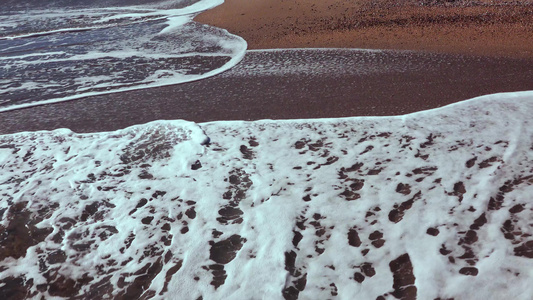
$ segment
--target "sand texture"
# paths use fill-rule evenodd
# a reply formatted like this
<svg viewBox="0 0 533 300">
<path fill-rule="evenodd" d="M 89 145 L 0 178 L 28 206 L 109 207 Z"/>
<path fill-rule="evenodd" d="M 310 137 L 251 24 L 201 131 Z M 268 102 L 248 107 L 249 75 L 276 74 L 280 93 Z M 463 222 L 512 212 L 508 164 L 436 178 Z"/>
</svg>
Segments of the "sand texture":
<svg viewBox="0 0 533 300">
<path fill-rule="evenodd" d="M 389 49 L 403 49 L 476 54 L 496 56 L 533 57 L 533 2 L 529 1 L 411 1 L 368 0 L 356 1 L 335 0 L 331 1 L 297 0 L 226 0 L 224 4 L 197 16 L 195 20 L 227 29 L 231 32 L 244 38 L 248 43 L 250 49 L 309 47 L 335 47 Z"/>
</svg>

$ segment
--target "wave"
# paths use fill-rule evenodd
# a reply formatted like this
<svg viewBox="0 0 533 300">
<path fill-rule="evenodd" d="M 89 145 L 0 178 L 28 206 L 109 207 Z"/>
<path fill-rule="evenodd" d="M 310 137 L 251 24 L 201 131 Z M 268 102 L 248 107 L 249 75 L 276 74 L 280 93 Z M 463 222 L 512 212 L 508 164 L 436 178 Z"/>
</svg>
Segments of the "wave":
<svg viewBox="0 0 533 300">
<path fill-rule="evenodd" d="M 533 91 L 486 96 L 432 110 L 403 116 L 307 120 L 221 121 L 199 124 L 183 121 L 158 121 L 111 132 L 76 134 L 66 129 L 0 136 L 0 238 L 0 274 L 1 292 L 20 293 L 26 297 L 157 299 L 298 299 L 325 299 L 337 294 L 339 299 L 375 299 L 393 294 L 396 298 L 411 298 L 530 299 L 533 261 L 531 231 L 533 181 L 532 138 Z"/>
<path fill-rule="evenodd" d="M 71 100 L 89 96 L 187 82 L 209 77 L 229 69 L 241 60 L 246 50 L 246 41 L 224 30 L 193 22 L 192 18 L 199 12 L 220 4 L 219 0 L 209 1 L 204 0 L 194 3 L 183 1 L 160 1 L 142 5 L 119 7 L 77 7 L 34 9 L 27 11 L 7 10 L 0 15 L 0 79 L 0 111 Z"/>
</svg>

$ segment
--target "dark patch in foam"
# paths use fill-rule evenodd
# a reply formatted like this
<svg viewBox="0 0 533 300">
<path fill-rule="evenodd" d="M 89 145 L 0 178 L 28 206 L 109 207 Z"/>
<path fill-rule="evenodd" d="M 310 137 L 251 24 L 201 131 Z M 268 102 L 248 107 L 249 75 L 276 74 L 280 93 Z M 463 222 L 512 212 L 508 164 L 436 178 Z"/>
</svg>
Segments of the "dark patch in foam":
<svg viewBox="0 0 533 300">
<path fill-rule="evenodd" d="M 363 263 L 360 267 L 361 270 L 366 277 L 373 277 L 376 273 L 376 272 L 372 264 L 367 262 L 368 263 Z"/>
<path fill-rule="evenodd" d="M 338 295 L 338 289 L 336 285 L 334 284 L 336 283 L 331 283 L 330 286 L 331 287 L 330 291 L 331 295 L 335 297 L 336 296 Z"/>
<path fill-rule="evenodd" d="M 364 186 L 364 184 L 365 180 L 363 179 L 348 179 L 354 182 L 351 185 L 350 183 L 350 188 L 354 191 L 356 191 L 361 190 Z"/>
<path fill-rule="evenodd" d="M 294 147 L 297 149 L 303 149 L 305 147 L 306 143 L 307 142 L 303 139 L 301 140 L 300 140 L 296 142 L 295 141 Z"/>
<path fill-rule="evenodd" d="M 487 223 L 487 219 L 485 213 L 482 213 L 473 223 L 470 227 L 471 230 L 478 230 L 484 225 Z"/>
<path fill-rule="evenodd" d="M 408 184 L 399 183 L 396 188 L 396 192 L 402 194 L 407 195 L 411 193 L 411 186 Z"/>
<path fill-rule="evenodd" d="M 466 244 L 467 245 L 471 245 L 479 240 L 476 232 L 475 230 L 468 230 L 462 238 L 460 238 L 458 245 Z"/>
<path fill-rule="evenodd" d="M 203 167 L 202 166 L 202 165 L 200 161 L 198 160 L 193 164 L 191 166 L 191 170 L 197 170 Z"/>
<path fill-rule="evenodd" d="M 347 177 L 349 176 L 344 173 L 349 173 L 357 171 L 360 171 L 361 167 L 365 164 L 361 163 L 356 163 L 350 167 L 346 168 L 343 167 L 338 171 L 339 179 L 344 179 L 349 178 Z"/>
<path fill-rule="evenodd" d="M 369 235 L 369 238 L 372 242 L 371 243 L 374 247 L 379 248 L 380 248 L 385 244 L 385 240 L 383 238 L 383 233 L 379 231 L 375 231 Z"/>
<path fill-rule="evenodd" d="M 243 222 L 243 217 L 242 219 L 243 211 L 239 208 L 239 204 L 246 196 L 246 192 L 253 184 L 249 177 L 247 173 L 240 169 L 237 169 L 230 172 L 230 176 L 224 181 L 229 181 L 230 185 L 231 184 L 227 191 L 222 195 L 222 199 L 229 200 L 227 204 L 222 207 L 219 211 L 220 217 L 216 219 L 221 223 L 225 225 L 230 224 L 239 224 Z"/>
<path fill-rule="evenodd" d="M 326 219 L 321 214 L 315 213 L 313 216 L 313 221 L 309 222 L 309 224 L 313 226 L 315 229 L 315 235 L 319 238 L 315 243 L 315 252 L 320 255 L 325 251 L 324 243 L 328 240 L 331 234 L 327 234 L 327 232 L 326 227 L 322 225 L 320 221 L 322 219 Z"/>
<path fill-rule="evenodd" d="M 178 271 L 179 271 L 182 266 L 182 260 L 179 260 L 176 264 L 167 270 L 165 277 L 165 281 L 164 286 L 160 294 L 161 295 L 168 291 L 168 285 L 173 275 Z"/>
<path fill-rule="evenodd" d="M 348 189 L 344 189 L 346 190 L 344 191 L 340 194 L 339 195 L 343 197 L 346 201 L 351 201 L 356 200 L 360 198 L 360 194 L 354 192 Z"/>
<path fill-rule="evenodd" d="M 222 224 L 239 224 L 243 222 L 242 215 L 243 215 L 243 211 L 236 207 L 226 206 L 222 208 L 218 211 L 218 212 L 221 217 L 218 217 L 217 220 L 218 221 Z"/>
<path fill-rule="evenodd" d="M 466 193 L 466 189 L 464 183 L 461 181 L 454 184 L 454 193 L 458 194 L 462 194 L 461 195 Z"/>
<path fill-rule="evenodd" d="M 367 174 L 368 175 L 376 175 L 380 174 L 383 169 L 384 168 L 376 168 L 369 170 Z"/>
<path fill-rule="evenodd" d="M 296 248 L 297 248 L 300 241 L 302 240 L 303 236 L 299 231 L 294 231 L 293 229 L 294 236 L 292 242 L 293 246 Z"/>
<path fill-rule="evenodd" d="M 355 227 L 349 229 L 347 237 L 348 237 L 348 243 L 350 246 L 357 247 L 361 246 L 362 243 L 360 239 L 357 231 Z"/>
<path fill-rule="evenodd" d="M 211 247 L 210 250 L 210 259 L 214 261 L 219 264 L 226 264 L 232 261 L 236 257 L 237 253 L 242 247 L 247 240 L 238 235 L 234 234 L 227 239 L 217 242 L 210 242 Z"/>
<path fill-rule="evenodd" d="M 185 213 L 186 216 L 191 219 L 195 219 L 196 215 L 196 212 L 194 207 L 190 207 L 192 208 L 187 209 Z"/>
<path fill-rule="evenodd" d="M 216 262 L 216 264 L 210 265 L 208 269 L 212 271 L 213 277 L 211 283 L 216 289 L 220 286 L 224 284 L 227 277 L 224 267 L 224 265 L 230 263 L 236 256 L 246 241 L 247 240 L 238 235 L 234 234 L 227 239 L 217 242 L 210 241 L 209 244 L 211 245 L 210 252 L 210 259 Z"/>
<path fill-rule="evenodd" d="M 502 206 L 505 199 L 502 193 L 498 193 L 495 197 L 491 197 L 489 201 L 488 208 L 489 212 L 491 210 L 497 210 L 501 209 Z"/>
<path fill-rule="evenodd" d="M 415 201 L 421 198 L 421 191 L 417 192 L 412 198 L 404 202 L 399 205 L 394 205 L 394 208 L 390 211 L 388 216 L 390 221 L 396 223 L 400 222 L 403 218 L 406 211 L 410 209 Z"/>
<path fill-rule="evenodd" d="M 305 273 L 305 267 L 300 268 L 296 266 L 296 260 L 298 253 L 292 249 L 291 251 L 285 252 L 285 268 L 289 274 L 287 279 L 286 284 L 282 290 L 282 294 L 285 299 L 298 299 L 299 293 L 305 289 L 307 282 L 307 273 Z M 305 215 L 305 211 L 304 210 L 300 216 L 297 219 L 296 225 L 293 231 L 294 235 L 292 243 L 298 252 L 301 250 L 298 247 L 299 242 L 303 239 L 303 234 L 299 231 L 303 231 L 306 228 L 304 223 L 306 222 Z"/>
<path fill-rule="evenodd" d="M 394 260 L 390 262 L 389 266 L 391 271 L 393 274 L 393 286 L 394 290 L 391 294 L 398 299 L 409 300 L 416 299 L 417 293 L 417 289 L 415 285 L 415 277 L 413 273 L 413 268 L 410 259 L 409 255 L 405 253 Z"/>
<path fill-rule="evenodd" d="M 514 255 L 528 258 L 533 259 L 533 241 L 528 241 L 515 248 L 514 249 Z"/>
<path fill-rule="evenodd" d="M 285 287 L 282 291 L 283 298 L 289 300 L 295 299 L 293 300 L 298 299 L 299 293 L 303 291 L 305 289 L 307 282 L 307 273 L 305 273 L 297 279 L 293 281 L 292 280 L 292 285 Z"/>
<path fill-rule="evenodd" d="M 370 151 L 374 149 L 374 146 L 370 145 L 366 147 L 364 151 L 359 154 L 360 155 L 362 155 L 369 152 Z"/>
<path fill-rule="evenodd" d="M 498 159 L 496 156 L 494 156 L 490 158 L 485 160 L 478 164 L 479 168 L 486 168 L 492 166 L 493 163 L 499 160 Z"/>
<path fill-rule="evenodd" d="M 149 216 L 144 218 L 141 220 L 141 224 L 142 223 L 146 225 L 149 225 L 152 221 L 154 218 L 153 216 Z"/>
<path fill-rule="evenodd" d="M 304 290 L 307 283 L 307 273 L 303 274 L 296 266 L 296 262 L 297 254 L 294 250 L 289 252 L 285 252 L 285 269 L 289 272 L 290 280 L 287 280 L 288 284 L 283 288 L 282 292 L 284 299 L 297 299 L 300 292 Z"/>
<path fill-rule="evenodd" d="M 509 209 L 509 212 L 512 214 L 516 214 L 521 212 L 525 209 L 525 205 L 523 204 L 518 204 Z"/>
<path fill-rule="evenodd" d="M 361 283 L 365 280 L 365 276 L 362 274 L 358 272 L 355 272 L 353 277 L 356 282 Z"/>
<path fill-rule="evenodd" d="M 440 233 L 438 229 L 436 228 L 431 227 L 429 228 L 428 228 L 426 232 L 427 234 L 432 236 L 436 236 Z"/>
<path fill-rule="evenodd" d="M 38 228 L 35 226 L 43 220 L 37 215 L 32 215 L 31 212 L 26 209 L 27 202 L 20 202 L 11 206 L 7 213 L 8 226 L 0 226 L 0 261 L 4 260 L 5 258 L 10 257 L 17 259 L 25 256 L 28 248 L 37 244 L 45 240 L 48 235 L 53 232 L 53 228 Z"/>
<path fill-rule="evenodd" d="M 224 269 L 224 265 L 220 264 L 212 264 L 214 265 L 210 265 L 208 269 L 212 272 L 213 276 L 213 280 L 211 281 L 211 285 L 213 285 L 216 289 L 225 283 L 226 277 L 227 279 L 227 275 Z"/>
<path fill-rule="evenodd" d="M 420 143 L 420 148 L 425 148 L 434 144 L 434 139 L 435 137 L 432 132 L 431 134 L 428 135 L 425 142 L 421 144 Z"/>
<path fill-rule="evenodd" d="M 433 175 L 436 170 L 438 170 L 438 168 L 436 167 L 420 167 L 422 168 L 417 168 L 412 170 L 412 173 L 416 175 L 424 174 L 425 175 Z"/>
<path fill-rule="evenodd" d="M 477 159 L 477 156 L 469 160 L 465 163 L 465 166 L 468 168 L 472 168 L 474 166 Z"/>
<path fill-rule="evenodd" d="M 141 179 L 153 179 L 154 176 L 146 170 L 141 170 L 140 174 L 137 176 Z"/>
<path fill-rule="evenodd" d="M 244 159 L 246 159 L 250 160 L 254 158 L 255 157 L 254 154 L 253 150 L 244 145 L 241 145 L 240 147 L 240 151 Z"/>
<path fill-rule="evenodd" d="M 498 210 L 502 208 L 505 198 L 504 194 L 511 192 L 518 186 L 522 184 L 533 185 L 533 174 L 528 176 L 519 177 L 512 180 L 508 180 L 500 187 L 498 192 L 496 196 L 490 198 L 488 206 L 488 210 Z"/>
<path fill-rule="evenodd" d="M 471 276 L 477 276 L 478 274 L 478 269 L 474 267 L 464 267 L 459 270 L 459 273 L 464 275 Z"/>
<path fill-rule="evenodd" d="M 461 202 L 463 201 L 464 197 L 463 197 L 466 192 L 466 188 L 463 182 L 461 181 L 454 183 L 453 191 L 451 192 L 446 193 L 451 196 L 455 196 L 458 197 L 458 201 Z"/>
<path fill-rule="evenodd" d="M 351 201 L 356 200 L 360 198 L 360 194 L 355 192 L 361 190 L 364 186 L 364 180 L 360 179 L 348 178 L 347 176 L 343 176 L 345 177 L 340 179 L 345 179 L 345 182 L 350 183 L 348 187 L 347 186 L 343 192 L 339 194 L 342 197 L 347 201 Z"/>
</svg>

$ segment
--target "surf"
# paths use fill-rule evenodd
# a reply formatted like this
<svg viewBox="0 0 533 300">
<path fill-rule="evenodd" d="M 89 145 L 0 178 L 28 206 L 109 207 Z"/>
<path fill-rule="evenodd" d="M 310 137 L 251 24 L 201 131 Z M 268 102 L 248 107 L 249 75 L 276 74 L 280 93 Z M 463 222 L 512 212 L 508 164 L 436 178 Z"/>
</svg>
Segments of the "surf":
<svg viewBox="0 0 533 300">
<path fill-rule="evenodd" d="M 111 2 L 124 6 L 102 7 L 96 2 L 83 6 L 45 6 L 22 9 L 20 5 L 14 5 L 0 14 L 0 78 L 0 111 L 5 111 L 46 104 L 72 100 L 90 96 L 189 82 L 218 74 L 234 66 L 243 58 L 247 45 L 243 39 L 224 30 L 192 21 L 196 14 L 220 4 L 219 0 L 205 0 L 191 3 L 183 1 L 159 1 L 141 5 L 127 5 L 125 1 Z"/>
</svg>

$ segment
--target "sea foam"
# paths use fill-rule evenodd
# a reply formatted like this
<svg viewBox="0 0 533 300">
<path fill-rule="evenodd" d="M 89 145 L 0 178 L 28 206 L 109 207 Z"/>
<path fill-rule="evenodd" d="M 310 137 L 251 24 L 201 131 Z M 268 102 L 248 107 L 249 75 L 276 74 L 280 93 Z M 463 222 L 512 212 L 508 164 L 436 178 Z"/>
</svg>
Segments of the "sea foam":
<svg viewBox="0 0 533 300">
<path fill-rule="evenodd" d="M 25 8 L 13 5 L 0 13 L 0 111 L 10 110 L 42 104 L 59 102 L 94 95 L 187 82 L 212 76 L 230 68 L 241 60 L 246 50 L 246 42 L 241 38 L 231 34 L 225 30 L 193 22 L 192 18 L 198 13 L 222 3 L 218 0 L 203 0 L 195 3 L 188 1 L 155 1 L 149 5 L 105 7 L 95 5 L 60 7 L 49 6 Z"/>
<path fill-rule="evenodd" d="M 530 299 L 533 262 L 533 203 L 532 123 L 533 92 L 490 95 L 429 111 L 394 117 L 274 121 L 193 123 L 182 121 L 158 121 L 113 132 L 77 134 L 65 129 L 0 136 L 0 238 L 0 290 L 32 297 L 48 297 L 190 299 L 295 299 L 377 299 L 437 299 Z"/>
</svg>

